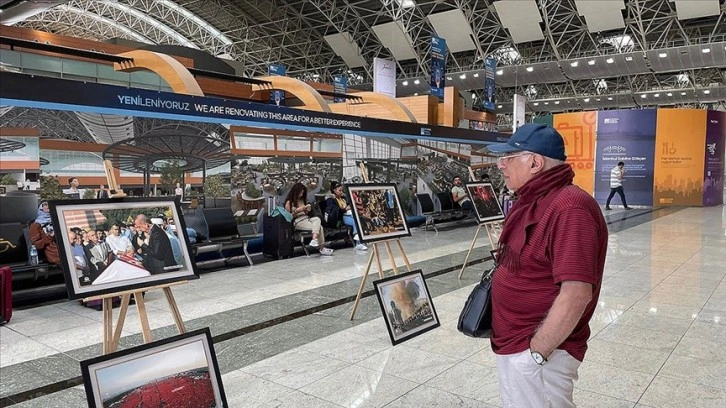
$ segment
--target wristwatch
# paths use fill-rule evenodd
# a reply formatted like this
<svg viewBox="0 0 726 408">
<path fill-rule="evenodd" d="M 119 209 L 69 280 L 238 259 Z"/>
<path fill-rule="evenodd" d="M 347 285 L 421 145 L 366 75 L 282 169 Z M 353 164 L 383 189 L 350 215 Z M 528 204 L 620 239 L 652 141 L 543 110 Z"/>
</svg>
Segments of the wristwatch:
<svg viewBox="0 0 726 408">
<path fill-rule="evenodd" d="M 532 351 L 531 349 L 531 355 L 534 360 L 538 365 L 542 365 L 547 362 L 547 359 L 540 353 L 536 351 Z"/>
</svg>

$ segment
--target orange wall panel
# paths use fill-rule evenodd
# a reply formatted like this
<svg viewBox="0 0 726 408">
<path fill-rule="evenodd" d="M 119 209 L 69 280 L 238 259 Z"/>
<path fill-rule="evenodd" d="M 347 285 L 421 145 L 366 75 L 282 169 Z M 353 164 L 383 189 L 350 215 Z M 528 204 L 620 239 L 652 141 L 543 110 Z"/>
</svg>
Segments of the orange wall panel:
<svg viewBox="0 0 726 408">
<path fill-rule="evenodd" d="M 592 111 L 588 112 L 583 112 L 567 113 L 554 115 L 553 125 L 564 138 L 567 158 L 567 163 L 571 164 L 575 173 L 574 183 L 590 194 L 594 194 L 594 166 L 595 144 L 595 131 L 597 120 L 597 112 Z"/>
<path fill-rule="evenodd" d="M 703 206 L 703 186 L 706 132 L 706 110 L 678 109 L 658 109 L 657 115 L 654 178 L 654 205 L 670 205 Z"/>
</svg>

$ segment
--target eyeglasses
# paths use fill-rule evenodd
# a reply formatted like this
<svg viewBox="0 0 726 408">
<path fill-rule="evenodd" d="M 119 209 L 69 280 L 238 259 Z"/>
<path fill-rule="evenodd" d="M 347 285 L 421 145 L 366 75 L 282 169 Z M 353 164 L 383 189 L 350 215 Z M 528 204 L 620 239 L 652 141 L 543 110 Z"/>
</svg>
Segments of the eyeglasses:
<svg viewBox="0 0 726 408">
<path fill-rule="evenodd" d="M 500 157 L 497 159 L 497 163 L 500 164 L 505 161 L 508 162 L 512 159 L 518 157 L 529 155 L 530 155 L 534 154 L 530 152 L 521 152 L 521 153 L 505 156 Z"/>
</svg>

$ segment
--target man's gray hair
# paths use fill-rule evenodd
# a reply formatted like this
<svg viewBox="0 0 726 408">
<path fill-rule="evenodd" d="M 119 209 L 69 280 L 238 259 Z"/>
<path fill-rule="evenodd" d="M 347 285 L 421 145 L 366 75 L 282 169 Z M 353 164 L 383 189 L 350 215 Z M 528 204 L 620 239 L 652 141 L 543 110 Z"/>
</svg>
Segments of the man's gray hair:
<svg viewBox="0 0 726 408">
<path fill-rule="evenodd" d="M 548 170 L 561 164 L 565 164 L 565 161 L 548 157 L 543 156 L 544 160 L 544 170 Z"/>
</svg>

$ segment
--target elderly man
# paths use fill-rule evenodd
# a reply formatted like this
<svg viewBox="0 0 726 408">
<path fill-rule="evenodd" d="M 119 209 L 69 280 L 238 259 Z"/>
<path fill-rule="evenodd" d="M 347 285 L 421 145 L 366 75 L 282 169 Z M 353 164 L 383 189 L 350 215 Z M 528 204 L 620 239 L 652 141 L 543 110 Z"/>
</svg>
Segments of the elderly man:
<svg viewBox="0 0 726 408">
<path fill-rule="evenodd" d="M 174 270 L 177 264 L 174 258 L 173 250 L 168 236 L 164 230 L 158 225 L 152 224 L 144 214 L 139 214 L 135 219 L 135 226 L 138 231 L 144 232 L 146 238 L 137 237 L 137 244 L 141 249 L 144 255 L 142 262 L 144 266 L 152 275 L 172 271 Z"/>
<path fill-rule="evenodd" d="M 487 146 L 491 152 L 507 154 L 497 160 L 508 188 L 515 191 L 518 197 L 505 222 L 499 243 L 498 264 L 492 283 L 493 329 L 491 343 L 497 359 L 503 407 L 573 407 L 573 389 L 580 363 L 584 358 L 590 333 L 589 324 L 599 298 L 607 247 L 608 232 L 601 210 L 592 196 L 573 184 L 574 173 L 566 158 L 563 138 L 555 129 L 541 124 L 524 124 L 512 135 L 508 142 Z"/>
</svg>

